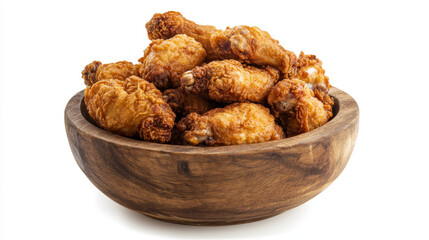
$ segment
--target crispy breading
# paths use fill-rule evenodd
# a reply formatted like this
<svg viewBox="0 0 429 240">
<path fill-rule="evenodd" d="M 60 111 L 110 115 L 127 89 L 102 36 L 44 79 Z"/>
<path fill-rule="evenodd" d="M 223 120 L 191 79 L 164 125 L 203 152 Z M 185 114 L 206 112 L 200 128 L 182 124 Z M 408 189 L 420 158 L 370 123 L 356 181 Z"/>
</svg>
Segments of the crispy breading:
<svg viewBox="0 0 429 240">
<path fill-rule="evenodd" d="M 179 87 L 174 89 L 168 89 L 163 92 L 163 97 L 170 106 L 172 110 L 176 113 L 177 116 L 185 116 L 193 112 L 200 114 L 202 114 L 220 105 L 215 102 L 207 99 L 197 94 L 187 93 L 183 88 Z"/>
<path fill-rule="evenodd" d="M 256 27 L 243 26 L 227 27 L 225 31 L 219 30 L 212 26 L 204 25 L 199 25 L 183 17 L 180 13 L 171 11 L 161 14 L 155 14 L 152 18 L 146 25 L 149 39 L 167 39 L 179 34 L 185 34 L 192 37 L 203 45 L 207 53 L 207 62 L 215 60 L 230 59 L 235 59 L 246 63 L 260 65 L 260 66 L 269 65 L 277 68 L 288 77 L 295 75 L 297 60 L 296 55 L 292 52 L 284 49 L 277 40 L 272 39 L 268 33 Z"/>
<path fill-rule="evenodd" d="M 99 61 L 94 61 L 86 66 L 82 72 L 82 77 L 86 86 L 90 86 L 97 82 L 101 80 L 110 79 L 124 80 L 129 77 L 134 75 L 138 75 L 138 69 L 140 68 L 140 64 L 133 65 L 133 63 L 125 61 L 121 61 L 114 63 L 103 64 Z"/>
<path fill-rule="evenodd" d="M 331 86 L 329 82 L 329 77 L 325 76 L 325 71 L 322 67 L 322 62 L 314 55 L 306 55 L 301 50 L 298 60 L 297 74 L 294 77 L 306 82 L 308 87 L 314 91 L 315 97 L 322 101 L 326 105 L 333 106 L 334 102 L 332 98 L 330 97 L 328 93 Z"/>
<path fill-rule="evenodd" d="M 142 139 L 149 141 L 164 143 L 170 141 L 171 135 L 171 131 L 174 125 L 175 115 L 168 104 L 164 100 L 160 91 L 152 84 L 147 81 L 135 76 L 131 76 L 124 81 L 115 79 L 103 80 L 97 82 L 90 87 L 87 87 L 85 91 L 85 101 L 89 114 L 98 125 L 104 129 L 114 133 L 129 137 Z"/>
<path fill-rule="evenodd" d="M 182 16 L 179 12 L 170 11 L 162 14 L 156 13 L 152 18 L 145 26 L 147 30 L 148 36 L 150 40 L 163 39 L 168 39 L 173 37 L 179 34 L 185 34 L 193 38 L 197 41 L 201 43 L 207 53 L 207 59 L 208 61 L 216 59 L 216 56 L 211 46 L 210 40 L 211 34 L 220 31 L 213 26 L 205 25 L 199 25 L 194 22 L 187 19 Z"/>
<path fill-rule="evenodd" d="M 323 103 L 313 96 L 313 91 L 307 87 L 306 83 L 296 78 L 292 79 L 286 79 L 279 82 L 276 85 L 271 91 L 268 96 L 268 102 L 275 117 L 279 118 L 286 133 L 287 137 L 294 136 L 301 133 L 307 132 L 323 125 L 327 122 L 332 115 L 331 107 L 328 105 L 324 105 Z"/>
<path fill-rule="evenodd" d="M 286 76 L 291 76 L 295 74 L 297 62 L 297 58 L 294 53 L 283 48 L 277 40 L 272 39 L 268 32 L 262 30 L 257 27 L 251 27 L 242 25 L 244 26 L 227 27 L 225 31 L 215 32 L 211 37 L 211 45 L 217 55 L 223 59 L 235 59 L 245 63 L 263 66 L 268 65 L 277 68 Z"/>
<path fill-rule="evenodd" d="M 193 112 L 184 118 L 177 123 L 177 129 L 181 136 L 182 143 L 188 145 L 202 145 L 215 146 L 224 145 L 247 144 L 276 140 L 284 138 L 284 134 L 282 128 L 275 123 L 274 117 L 270 114 L 269 109 L 259 104 L 249 103 L 235 103 L 222 108 L 213 109 L 201 115 Z"/>
<path fill-rule="evenodd" d="M 151 43 L 144 51 L 144 56 L 139 59 L 139 64 L 123 61 L 106 64 L 96 61 L 86 65 L 81 75 L 87 87 L 85 91 L 85 102 L 91 116 L 99 126 L 111 132 L 134 138 L 163 143 L 170 142 L 189 145 L 199 145 L 216 146 L 262 142 L 289 137 L 312 130 L 325 124 L 332 116 L 333 98 L 328 95 L 331 86 L 320 61 L 315 55 L 307 55 L 301 52 L 298 58 L 294 53 L 283 48 L 269 33 L 258 28 L 242 25 L 220 30 L 213 26 L 200 25 L 183 17 L 179 12 L 170 11 L 162 14 L 154 14 L 152 18 L 145 26 Z M 174 121 L 184 116 L 175 126 Z"/>
<path fill-rule="evenodd" d="M 279 71 L 269 66 L 262 68 L 257 68 L 252 66 L 244 65 L 235 60 L 224 60 L 222 61 L 214 61 L 199 67 L 195 67 L 194 69 L 183 74 L 181 81 L 182 86 L 189 93 L 199 94 L 216 101 L 225 103 L 242 102 L 264 103 L 269 92 L 278 80 L 280 75 Z"/>
<path fill-rule="evenodd" d="M 142 63 L 139 73 L 142 78 L 154 84 L 158 89 L 162 90 L 170 88 L 175 88 L 180 86 L 180 76 L 186 71 L 192 69 L 196 66 L 202 64 L 206 56 L 206 52 L 200 43 L 188 36 L 181 34 L 182 35 L 177 35 L 167 40 L 155 39 L 145 51 L 144 56 L 138 61 Z"/>
</svg>

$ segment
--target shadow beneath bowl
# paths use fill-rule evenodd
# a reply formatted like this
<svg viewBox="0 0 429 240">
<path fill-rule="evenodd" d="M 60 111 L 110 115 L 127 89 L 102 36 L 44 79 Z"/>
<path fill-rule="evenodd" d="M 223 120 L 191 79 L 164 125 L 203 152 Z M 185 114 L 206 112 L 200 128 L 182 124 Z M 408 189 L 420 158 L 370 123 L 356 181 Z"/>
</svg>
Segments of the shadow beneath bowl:
<svg viewBox="0 0 429 240">
<path fill-rule="evenodd" d="M 244 238 L 266 237 L 272 235 L 278 235 L 287 232 L 292 229 L 304 219 L 308 212 L 308 206 L 305 204 L 273 217 L 255 222 L 234 225 L 220 226 L 198 226 L 184 225 L 160 221 L 149 217 L 124 207 L 113 201 L 101 193 L 97 193 L 97 205 L 101 208 L 102 212 L 112 216 L 108 218 L 117 220 L 119 224 L 126 224 L 130 229 L 152 235 L 183 239 L 199 239 Z"/>
</svg>

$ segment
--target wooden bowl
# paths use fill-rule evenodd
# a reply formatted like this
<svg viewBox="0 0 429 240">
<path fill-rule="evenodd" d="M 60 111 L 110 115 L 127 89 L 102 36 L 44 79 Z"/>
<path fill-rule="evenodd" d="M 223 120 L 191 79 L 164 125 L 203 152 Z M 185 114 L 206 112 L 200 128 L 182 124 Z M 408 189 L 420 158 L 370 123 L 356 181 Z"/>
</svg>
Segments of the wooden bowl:
<svg viewBox="0 0 429 240">
<path fill-rule="evenodd" d="M 113 134 L 98 128 L 88 114 L 83 100 L 84 92 L 80 91 L 68 103 L 65 110 L 65 126 L 71 150 L 79 166 L 93 184 L 106 195 L 123 206 L 160 220 L 184 224 L 199 225 L 227 225 L 255 221 L 273 216 L 304 203 L 322 191 L 339 176 L 349 159 L 353 149 L 358 131 L 359 109 L 353 98 L 339 89 L 332 88 L 329 94 L 335 98 L 334 116 L 327 124 L 310 132 L 286 139 L 254 144 L 214 147 L 181 146 L 146 142 L 128 138 Z"/>
</svg>

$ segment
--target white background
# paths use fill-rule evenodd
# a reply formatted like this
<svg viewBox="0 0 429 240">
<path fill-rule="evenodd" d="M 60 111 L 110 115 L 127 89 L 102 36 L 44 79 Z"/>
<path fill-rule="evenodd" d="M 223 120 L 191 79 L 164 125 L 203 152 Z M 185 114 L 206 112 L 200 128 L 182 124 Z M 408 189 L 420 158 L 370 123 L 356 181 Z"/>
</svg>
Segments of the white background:
<svg viewBox="0 0 429 240">
<path fill-rule="evenodd" d="M 1 140 L 0 239 L 242 239 L 391 239 L 428 239 L 429 213 L 429 158 L 427 152 L 429 148 L 428 108 L 429 102 L 429 5 L 426 1 L 296 1 L 83 1 L 1 1 L 1 66 L 0 97 Z M 126 60 L 136 62 L 149 42 L 144 25 L 155 12 L 180 11 L 188 19 L 222 28 L 237 25 L 257 26 L 267 31 L 286 48 L 299 54 L 300 50 L 315 54 L 322 60 L 331 84 L 347 92 L 355 98 L 360 108 L 360 129 L 354 152 L 344 172 L 328 189 L 305 204 L 278 216 L 260 222 L 224 227 L 194 227 L 166 223 L 151 219 L 118 205 L 106 197 L 93 186 L 77 166 L 68 145 L 63 120 L 63 112 L 68 100 L 84 87 L 80 72 L 87 63 L 97 59 L 105 63 Z"/>
</svg>

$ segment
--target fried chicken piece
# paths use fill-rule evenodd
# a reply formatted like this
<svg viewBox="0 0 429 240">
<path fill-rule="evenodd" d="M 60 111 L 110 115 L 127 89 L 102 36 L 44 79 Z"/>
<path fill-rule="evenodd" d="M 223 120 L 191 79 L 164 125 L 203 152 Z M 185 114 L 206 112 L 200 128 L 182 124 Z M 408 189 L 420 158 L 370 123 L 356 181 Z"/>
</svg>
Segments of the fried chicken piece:
<svg viewBox="0 0 429 240">
<path fill-rule="evenodd" d="M 193 38 L 202 44 L 207 53 L 207 62 L 215 60 L 228 59 L 235 59 L 246 63 L 259 65 L 263 66 L 268 65 L 278 68 L 286 76 L 290 76 L 295 75 L 297 57 L 293 52 L 286 50 L 280 46 L 277 40 L 272 39 L 268 33 L 256 27 L 241 26 L 229 27 L 224 31 L 218 30 L 214 26 L 200 25 L 183 17 L 179 12 L 170 11 L 162 14 L 155 14 L 152 18 L 146 25 L 149 39 L 167 39 L 179 34 L 185 34 Z"/>
<path fill-rule="evenodd" d="M 296 55 L 292 52 L 284 49 L 277 40 L 272 39 L 268 32 L 262 30 L 257 27 L 241 26 L 231 27 L 227 27 L 225 31 L 215 32 L 211 37 L 211 45 L 217 55 L 224 59 L 235 59 L 245 63 L 254 64 L 262 66 L 267 65 L 277 68 L 286 76 L 290 76 L 295 75 L 297 60 Z"/>
<path fill-rule="evenodd" d="M 200 43 L 196 41 L 192 38 L 182 34 L 166 40 L 154 40 L 146 50 L 144 55 L 145 56 L 138 60 L 143 64 L 139 70 L 140 76 L 146 80 L 154 84 L 157 88 L 161 90 L 180 86 L 180 76 L 186 71 L 192 69 L 196 66 L 202 64 L 206 56 L 206 52 Z"/>
<path fill-rule="evenodd" d="M 170 11 L 162 14 L 156 13 L 152 18 L 145 26 L 147 30 L 148 36 L 150 40 L 161 39 L 168 39 L 173 37 L 179 34 L 185 34 L 193 38 L 197 41 L 201 43 L 207 53 L 207 61 L 216 60 L 216 55 L 211 47 L 210 38 L 213 33 L 220 31 L 213 26 L 203 25 L 199 25 L 194 22 L 187 19 L 182 16 L 179 12 Z"/>
<path fill-rule="evenodd" d="M 185 90 L 190 93 L 199 94 L 216 101 L 225 103 L 242 102 L 249 102 L 261 103 L 265 102 L 268 94 L 271 89 L 279 79 L 279 71 L 269 66 L 260 69 L 252 66 L 244 65 L 235 60 L 225 60 L 221 61 L 213 61 L 202 66 L 196 67 L 192 70 L 187 72 L 182 76 L 181 83 Z"/>
<path fill-rule="evenodd" d="M 177 116 L 185 116 L 193 112 L 200 114 L 202 114 L 220 105 L 199 95 L 187 93 L 183 88 L 180 87 L 175 89 L 168 89 L 163 92 L 163 97 L 168 104 L 170 105 L 171 109 L 175 112 Z"/>
<path fill-rule="evenodd" d="M 323 125 L 327 122 L 332 115 L 331 107 L 328 105 L 324 105 L 323 103 L 313 96 L 313 91 L 307 87 L 306 83 L 296 78 L 294 79 L 286 79 L 281 81 L 273 88 L 268 96 L 268 102 L 275 117 L 280 119 L 282 125 L 286 132 L 287 137 L 295 136 L 301 133 L 307 132 Z"/>
<path fill-rule="evenodd" d="M 135 76 L 131 76 L 124 81 L 115 79 L 103 80 L 99 81 L 91 86 L 86 88 L 85 93 L 85 101 L 89 114 L 99 126 L 108 131 L 125 136 L 135 138 L 139 138 L 148 141 L 163 143 L 168 142 L 171 137 L 171 131 L 174 126 L 175 115 L 168 104 L 164 100 L 160 91 L 152 84 L 147 81 Z"/>
<path fill-rule="evenodd" d="M 110 79 L 124 80 L 129 77 L 134 75 L 138 75 L 138 69 L 140 68 L 140 64 L 134 65 L 133 63 L 125 61 L 121 61 L 114 63 L 103 64 L 99 61 L 94 61 L 86 66 L 82 72 L 82 77 L 86 86 L 91 86 L 95 83 L 101 80 Z"/>
<path fill-rule="evenodd" d="M 334 102 L 332 98 L 329 96 L 328 92 L 331 86 L 329 82 L 329 77 L 325 76 L 325 71 L 322 67 L 322 62 L 314 55 L 305 55 L 302 51 L 299 56 L 298 61 L 297 73 L 295 77 L 307 83 L 307 86 L 314 91 L 315 97 L 321 101 L 326 105 L 333 106 Z"/>
<path fill-rule="evenodd" d="M 178 132 L 182 134 L 182 142 L 186 145 L 201 145 L 216 146 L 223 145 L 246 144 L 276 140 L 284 138 L 284 134 L 282 128 L 275 123 L 274 117 L 270 114 L 269 109 L 259 104 L 249 103 L 235 103 L 222 108 L 217 108 L 209 111 L 202 115 L 196 113 L 192 113 L 178 122 L 177 127 Z"/>
</svg>

